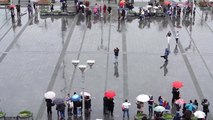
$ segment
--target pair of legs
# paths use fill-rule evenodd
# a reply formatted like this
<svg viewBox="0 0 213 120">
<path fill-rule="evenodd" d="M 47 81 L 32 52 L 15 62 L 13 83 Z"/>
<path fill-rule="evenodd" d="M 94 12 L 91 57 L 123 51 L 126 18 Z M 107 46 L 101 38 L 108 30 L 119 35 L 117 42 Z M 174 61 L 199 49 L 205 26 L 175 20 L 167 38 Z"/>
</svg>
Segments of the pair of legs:
<svg viewBox="0 0 213 120">
<path fill-rule="evenodd" d="M 123 118 L 125 118 L 125 114 L 127 114 L 127 118 L 129 119 L 129 109 L 123 109 Z"/>
<path fill-rule="evenodd" d="M 168 56 L 160 56 L 165 59 L 166 63 L 168 60 Z"/>
</svg>

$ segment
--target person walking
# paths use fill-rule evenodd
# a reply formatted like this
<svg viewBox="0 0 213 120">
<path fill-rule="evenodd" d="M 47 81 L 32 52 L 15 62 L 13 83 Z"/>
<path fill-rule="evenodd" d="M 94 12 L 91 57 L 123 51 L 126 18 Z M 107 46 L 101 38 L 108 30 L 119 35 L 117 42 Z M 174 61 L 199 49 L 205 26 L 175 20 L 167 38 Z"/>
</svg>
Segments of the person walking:
<svg viewBox="0 0 213 120">
<path fill-rule="evenodd" d="M 176 34 L 176 43 L 178 43 L 179 37 L 179 31 L 177 31 Z"/>
<path fill-rule="evenodd" d="M 207 99 L 203 99 L 202 103 L 201 104 L 203 107 L 203 112 L 206 114 L 205 119 L 207 120 L 207 115 L 209 111 L 209 106 L 210 104 Z"/>
<path fill-rule="evenodd" d="M 168 41 L 168 45 L 170 42 L 171 36 L 171 32 L 169 31 L 166 36 Z"/>
<path fill-rule="evenodd" d="M 114 50 L 115 60 L 115 65 L 117 63 L 118 65 L 118 60 L 119 50 L 117 46 Z"/>
<path fill-rule="evenodd" d="M 124 102 L 123 104 L 122 102 L 122 106 L 123 116 L 123 120 L 125 118 L 125 114 L 127 114 L 127 118 L 129 119 L 129 107 L 131 104 L 132 103 L 128 102 L 127 98 Z"/>
<path fill-rule="evenodd" d="M 73 114 L 72 109 L 73 111 L 73 105 L 74 107 L 73 102 L 70 98 L 71 98 L 70 94 L 68 93 L 65 99 L 66 101 L 67 108 L 67 112 L 68 116 L 72 115 Z"/>
<path fill-rule="evenodd" d="M 65 103 L 61 104 L 60 104 L 56 106 L 57 114 L 58 114 L 58 118 L 61 120 L 65 120 L 65 107 L 66 107 Z"/>
<path fill-rule="evenodd" d="M 168 62 L 168 56 L 170 52 L 169 48 L 166 48 L 163 56 L 159 56 L 165 59 L 165 62 Z"/>
</svg>

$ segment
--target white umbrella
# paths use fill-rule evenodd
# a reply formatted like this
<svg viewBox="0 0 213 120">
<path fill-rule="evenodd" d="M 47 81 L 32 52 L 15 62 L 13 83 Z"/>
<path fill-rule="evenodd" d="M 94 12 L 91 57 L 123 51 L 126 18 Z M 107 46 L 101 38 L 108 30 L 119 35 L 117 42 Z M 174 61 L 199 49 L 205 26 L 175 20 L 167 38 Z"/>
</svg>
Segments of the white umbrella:
<svg viewBox="0 0 213 120">
<path fill-rule="evenodd" d="M 148 8 L 149 8 L 153 7 L 150 5 L 145 6 Z"/>
<path fill-rule="evenodd" d="M 195 112 L 194 115 L 196 118 L 205 118 L 206 115 L 205 114 L 203 111 L 199 111 L 199 110 Z"/>
<path fill-rule="evenodd" d="M 158 7 L 156 6 L 153 7 L 154 9 L 158 9 Z"/>
<path fill-rule="evenodd" d="M 165 111 L 165 108 L 162 106 L 158 106 L 153 109 L 155 112 L 161 112 Z"/>
<path fill-rule="evenodd" d="M 84 92 L 84 96 L 89 96 L 90 98 L 91 94 L 87 92 L 86 92 Z M 83 96 L 83 92 L 79 92 L 81 93 L 79 94 Z"/>
<path fill-rule="evenodd" d="M 44 96 L 46 99 L 52 99 L 56 96 L 55 92 L 51 91 L 49 91 L 45 93 Z"/>
<path fill-rule="evenodd" d="M 150 100 L 148 99 L 150 99 L 148 95 L 142 94 L 138 96 L 137 95 L 136 100 L 140 102 L 146 102 Z"/>
</svg>

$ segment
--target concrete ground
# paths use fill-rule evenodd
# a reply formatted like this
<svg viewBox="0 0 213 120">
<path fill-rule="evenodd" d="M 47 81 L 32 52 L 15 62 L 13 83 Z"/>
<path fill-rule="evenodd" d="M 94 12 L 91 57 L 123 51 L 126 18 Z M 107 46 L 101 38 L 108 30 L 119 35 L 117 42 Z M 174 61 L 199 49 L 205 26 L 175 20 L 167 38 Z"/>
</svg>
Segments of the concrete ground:
<svg viewBox="0 0 213 120">
<path fill-rule="evenodd" d="M 92 111 L 89 119 L 93 120 L 98 119 L 103 119 L 102 108 L 102 100 L 105 91 L 110 89 L 116 91 L 114 117 L 105 119 L 113 119 L 118 120 L 122 119 L 121 103 L 127 98 L 132 104 L 130 108 L 131 120 L 137 111 L 135 104 L 136 98 L 139 94 L 153 95 L 155 102 L 160 95 L 166 100 L 170 102 L 171 98 L 172 82 L 178 80 L 183 82 L 184 86 L 180 89 L 181 97 L 187 101 L 197 99 L 199 103 L 198 109 L 202 111 L 201 100 L 206 97 L 213 104 L 213 97 L 211 94 L 213 82 L 213 66 L 212 62 L 213 58 L 213 40 L 212 42 L 213 34 L 213 16 L 212 12 L 202 11 L 197 7 L 195 18 L 183 19 L 183 16 L 179 19 L 173 18 L 152 18 L 140 23 L 138 19 L 128 19 L 124 22 L 118 22 L 116 8 L 114 7 L 112 15 L 106 15 L 102 18 L 96 17 L 92 17 L 92 21 L 86 21 L 84 17 L 80 14 L 72 17 L 51 17 L 43 18 L 37 14 L 31 17 L 26 14 L 14 23 L 11 22 L 9 11 L 4 9 L 0 9 L 0 91 L 3 91 L 0 95 L 0 110 L 6 112 L 8 116 L 16 116 L 19 111 L 26 109 L 32 111 L 35 120 L 47 120 L 46 108 L 44 100 L 44 93 L 49 90 L 55 91 L 57 97 L 65 97 L 68 93 L 81 92 L 82 84 L 82 79 L 80 70 L 74 67 L 70 61 L 79 59 L 81 64 L 86 64 L 86 60 L 93 58 L 96 62 L 92 68 L 85 73 L 85 91 L 91 93 L 92 97 Z M 168 65 L 160 56 L 164 53 L 164 49 L 168 46 L 166 35 L 168 31 L 172 31 L 172 38 L 170 42 L 170 52 Z M 114 65 L 114 55 L 113 50 L 116 46 L 121 50 L 118 59 L 118 66 Z M 176 31 L 180 31 L 180 40 L 178 44 L 175 43 L 175 35 Z M 54 106 L 52 120 L 57 120 L 56 112 Z M 147 105 L 145 102 L 144 112 L 148 113 Z M 27 10 L 23 6 L 22 10 L 23 14 Z M 209 114 L 209 120 L 213 120 L 212 115 Z M 213 108 L 210 104 L 210 113 L 212 113 Z"/>
</svg>

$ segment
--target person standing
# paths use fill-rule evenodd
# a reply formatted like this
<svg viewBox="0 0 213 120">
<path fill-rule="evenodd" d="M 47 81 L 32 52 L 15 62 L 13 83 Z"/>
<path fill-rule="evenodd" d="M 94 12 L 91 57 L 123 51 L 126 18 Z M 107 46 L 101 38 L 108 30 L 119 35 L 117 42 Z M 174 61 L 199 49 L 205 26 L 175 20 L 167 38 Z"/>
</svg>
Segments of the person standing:
<svg viewBox="0 0 213 120">
<path fill-rule="evenodd" d="M 206 114 L 205 119 L 207 120 L 207 115 L 209 111 L 209 108 L 208 108 L 210 104 L 207 99 L 203 99 L 202 103 L 201 104 L 203 107 L 203 112 Z"/>
<path fill-rule="evenodd" d="M 28 7 L 28 14 L 30 17 L 33 13 L 32 10 L 32 6 L 29 0 L 28 4 L 27 9 Z"/>
<path fill-rule="evenodd" d="M 111 10 L 112 10 L 111 6 L 108 6 L 107 10 L 109 15 L 111 15 Z"/>
<path fill-rule="evenodd" d="M 127 98 L 124 102 L 123 104 L 122 102 L 122 106 L 123 116 L 123 120 L 125 117 L 125 115 L 126 113 L 129 120 L 129 107 L 131 104 L 132 103 L 128 102 Z"/>
<path fill-rule="evenodd" d="M 171 36 L 171 32 L 169 31 L 166 36 L 168 41 L 168 45 L 170 42 Z"/>
<path fill-rule="evenodd" d="M 111 97 L 108 101 L 108 109 L 111 115 L 112 116 L 113 116 L 114 106 L 114 99 L 112 98 Z"/>
<path fill-rule="evenodd" d="M 149 115 L 150 119 L 152 117 L 153 113 L 154 102 L 153 97 L 154 96 L 150 95 L 150 100 L 148 101 Z"/>
<path fill-rule="evenodd" d="M 172 92 L 173 96 L 172 99 L 172 103 L 173 103 L 180 98 L 179 95 L 180 97 L 180 93 L 178 88 L 173 87 Z"/>
<path fill-rule="evenodd" d="M 16 6 L 17 14 L 18 19 L 20 16 L 20 4 L 17 4 Z"/>
<path fill-rule="evenodd" d="M 115 65 L 117 63 L 118 65 L 118 60 L 119 50 L 117 46 L 114 50 L 115 60 Z"/>
<path fill-rule="evenodd" d="M 103 112 L 105 116 L 107 114 L 108 106 L 108 99 L 105 95 L 103 98 Z"/>
<path fill-rule="evenodd" d="M 177 31 L 176 34 L 176 43 L 178 43 L 179 37 L 179 31 Z"/>
<path fill-rule="evenodd" d="M 104 4 L 103 9 L 103 13 L 106 14 L 107 7 L 106 4 Z"/>
<path fill-rule="evenodd" d="M 47 108 L 47 114 L 50 115 L 52 114 L 52 106 L 54 106 L 54 104 L 53 104 L 51 99 L 45 99 Z"/>
</svg>

